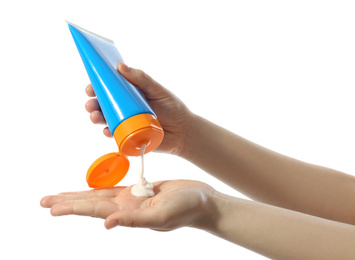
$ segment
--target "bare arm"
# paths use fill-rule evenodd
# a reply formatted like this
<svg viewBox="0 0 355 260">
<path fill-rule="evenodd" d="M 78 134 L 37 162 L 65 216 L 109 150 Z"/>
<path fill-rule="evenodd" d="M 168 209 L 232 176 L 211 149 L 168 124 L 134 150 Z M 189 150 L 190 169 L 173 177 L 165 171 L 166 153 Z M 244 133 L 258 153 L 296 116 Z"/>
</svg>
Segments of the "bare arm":
<svg viewBox="0 0 355 260">
<path fill-rule="evenodd" d="M 341 222 L 355 224 L 355 177 L 335 170 L 303 162 L 277 153 L 251 142 L 194 114 L 190 126 L 186 134 L 184 145 L 181 151 L 180 156 L 188 160 L 219 179 L 250 197 L 256 200 L 266 203 Z"/>
<path fill-rule="evenodd" d="M 155 112 L 165 132 L 164 140 L 157 150 L 163 152 L 174 154 L 183 157 L 217 178 L 254 199 L 266 203 L 290 209 L 341 222 L 355 224 L 355 177 L 331 169 L 302 162 L 274 152 L 249 141 L 194 114 L 173 94 L 140 70 L 129 68 L 120 62 L 118 69 L 126 79 L 140 88 Z M 86 104 L 86 108 L 91 114 L 91 118 L 94 123 L 105 123 L 96 99 L 92 99 Z M 90 97 L 95 96 L 90 85 L 85 89 Z M 104 131 L 105 135 L 110 136 L 107 126 Z"/>
<path fill-rule="evenodd" d="M 354 245 L 355 237 L 355 226 L 325 219 L 261 203 L 235 198 L 216 192 L 214 199 L 214 205 L 219 213 L 210 227 L 207 227 L 206 230 L 220 237 L 259 253 L 272 259 L 310 259 L 314 260 L 341 259 L 354 259 L 355 255 L 355 249 Z"/>
<path fill-rule="evenodd" d="M 63 193 L 53 196 L 46 196 L 41 201 L 42 207 L 51 208 L 52 215 L 57 216 L 72 214 L 105 218 L 105 227 L 110 229 L 118 225 L 132 227 L 143 227 L 163 231 L 168 231 L 183 227 L 192 227 L 201 229 L 273 259 L 310 259 L 315 260 L 340 259 L 344 260 L 355 259 L 355 226 L 325 219 L 257 202 L 231 197 L 218 192 L 208 185 L 200 182 L 187 180 L 176 180 L 174 181 L 163 181 L 154 183 L 156 196 L 147 198 L 136 197 L 131 194 L 131 187 L 119 187 L 96 189 L 88 191 Z"/>
</svg>

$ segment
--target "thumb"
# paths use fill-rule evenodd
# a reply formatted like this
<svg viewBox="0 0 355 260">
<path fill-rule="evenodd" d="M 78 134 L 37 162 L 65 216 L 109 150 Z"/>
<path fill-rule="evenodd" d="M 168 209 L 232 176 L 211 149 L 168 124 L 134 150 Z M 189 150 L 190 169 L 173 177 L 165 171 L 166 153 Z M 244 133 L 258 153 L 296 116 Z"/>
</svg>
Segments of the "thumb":
<svg viewBox="0 0 355 260">
<path fill-rule="evenodd" d="M 159 99 L 164 98 L 170 95 L 170 92 L 166 89 L 144 72 L 142 70 L 136 69 L 129 67 L 125 64 L 123 62 L 119 62 L 117 66 L 118 71 L 121 73 L 124 78 L 125 78 L 131 83 L 139 88 L 147 99 Z"/>
</svg>

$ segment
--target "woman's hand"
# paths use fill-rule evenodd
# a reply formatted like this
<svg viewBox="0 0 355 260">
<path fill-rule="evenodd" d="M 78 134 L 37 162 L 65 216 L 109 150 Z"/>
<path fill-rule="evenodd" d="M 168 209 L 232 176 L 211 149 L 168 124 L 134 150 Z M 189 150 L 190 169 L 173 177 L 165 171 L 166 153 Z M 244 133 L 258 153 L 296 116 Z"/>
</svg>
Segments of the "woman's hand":
<svg viewBox="0 0 355 260">
<path fill-rule="evenodd" d="M 214 213 L 210 204 L 214 189 L 208 185 L 201 182 L 185 180 L 176 180 L 174 181 L 163 181 L 154 183 L 154 191 L 156 195 L 150 198 L 136 197 L 131 194 L 131 187 L 118 187 L 95 189 L 87 191 L 62 193 L 54 196 L 46 196 L 41 201 L 41 206 L 47 208 L 51 208 L 51 214 L 55 216 L 68 215 L 72 214 L 79 215 L 97 217 L 106 219 L 105 226 L 108 230 L 118 225 L 132 227 L 143 227 L 163 231 L 173 230 L 185 226 L 189 226 L 200 228 L 208 224 Z"/>
<path fill-rule="evenodd" d="M 197 181 L 181 180 L 174 181 L 163 181 L 154 183 L 156 196 L 148 198 L 136 197 L 131 194 L 131 187 L 119 187 L 96 189 L 88 191 L 63 193 L 55 196 L 44 197 L 40 202 L 43 207 L 51 208 L 52 215 L 56 216 L 72 214 L 106 218 L 105 227 L 109 229 L 116 226 L 143 227 L 161 231 L 167 231 L 186 226 L 198 228 L 273 259 L 355 259 L 355 226 L 325 219 L 253 201 L 236 198 L 218 192 L 206 184 Z"/>
<path fill-rule="evenodd" d="M 192 120 L 193 115 L 181 100 L 142 71 L 137 69 L 131 68 L 121 62 L 117 66 L 118 71 L 130 82 L 139 88 L 156 114 L 165 134 L 162 142 L 156 151 L 164 152 L 179 155 L 185 143 L 185 134 Z M 97 98 L 93 98 L 87 102 L 85 106 L 87 111 L 92 114 L 90 116 L 92 122 L 96 124 L 106 124 L 106 122 L 101 111 Z M 86 92 L 89 97 L 96 97 L 91 84 L 86 87 Z M 106 136 L 111 137 L 108 127 L 105 127 L 103 132 Z"/>
</svg>

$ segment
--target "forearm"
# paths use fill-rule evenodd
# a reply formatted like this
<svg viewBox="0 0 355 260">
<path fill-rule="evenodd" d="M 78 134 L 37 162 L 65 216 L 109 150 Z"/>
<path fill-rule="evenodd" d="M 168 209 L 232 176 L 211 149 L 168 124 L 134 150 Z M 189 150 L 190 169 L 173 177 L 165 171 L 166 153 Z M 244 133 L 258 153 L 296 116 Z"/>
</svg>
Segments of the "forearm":
<svg viewBox="0 0 355 260">
<path fill-rule="evenodd" d="M 235 198 L 216 192 L 213 201 L 213 210 L 217 213 L 211 221 L 209 226 L 204 228 L 205 230 L 227 240 L 273 259 L 310 259 L 315 260 L 319 259 L 323 260 L 330 259 L 355 259 L 355 249 L 354 245 L 355 237 L 355 227 L 351 225 L 324 219 L 289 210 L 261 203 Z"/>
<path fill-rule="evenodd" d="M 279 154 L 249 141 L 196 115 L 186 136 L 186 141 L 181 156 L 231 186 L 253 199 L 270 204 L 291 209 L 326 218 L 349 223 L 355 223 L 355 207 L 348 207 L 355 204 L 355 178 L 334 170 L 310 164 Z"/>
</svg>

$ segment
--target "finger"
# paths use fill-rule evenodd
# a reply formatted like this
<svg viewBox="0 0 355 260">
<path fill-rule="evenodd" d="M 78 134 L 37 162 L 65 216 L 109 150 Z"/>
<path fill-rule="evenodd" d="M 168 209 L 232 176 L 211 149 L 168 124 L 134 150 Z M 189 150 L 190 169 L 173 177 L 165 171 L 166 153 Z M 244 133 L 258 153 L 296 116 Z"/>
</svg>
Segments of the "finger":
<svg viewBox="0 0 355 260">
<path fill-rule="evenodd" d="M 89 84 L 85 89 L 86 94 L 90 97 L 95 97 L 96 95 L 93 89 L 92 84 Z"/>
<path fill-rule="evenodd" d="M 66 192 L 60 193 L 57 195 L 52 195 L 43 197 L 40 202 L 40 205 L 45 208 L 49 208 L 53 206 L 54 204 L 69 200 L 75 200 L 90 199 L 95 200 L 94 196 L 95 197 L 97 197 L 96 200 L 100 199 L 104 199 L 101 197 L 112 198 L 118 196 L 121 191 L 126 187 L 122 186 L 119 186 L 115 187 L 110 187 L 94 189 L 85 191 L 73 192 Z"/>
<path fill-rule="evenodd" d="M 42 207 L 49 208 L 53 206 L 54 204 L 62 202 L 69 200 L 81 200 L 85 197 L 78 195 L 50 195 L 52 196 L 47 196 L 43 198 L 42 197 L 41 203 L 40 201 Z"/>
<path fill-rule="evenodd" d="M 43 198 L 42 199 L 40 203 L 42 207 L 47 208 L 49 208 L 58 203 L 61 203 L 67 201 L 86 200 L 94 201 L 99 200 L 103 200 L 111 198 L 112 197 L 104 196 L 99 196 L 91 194 L 91 196 L 87 195 L 75 194 L 72 195 L 57 195 L 47 196 Z"/>
<path fill-rule="evenodd" d="M 90 120 L 93 122 L 91 123 L 98 124 L 106 124 L 106 121 L 101 111 L 96 111 L 98 110 L 94 111 L 90 114 Z"/>
<path fill-rule="evenodd" d="M 142 91 L 146 98 L 151 100 L 156 99 L 160 99 L 165 97 L 170 94 L 168 90 L 155 81 L 148 75 L 141 70 L 136 69 L 128 67 L 127 65 L 122 62 L 119 62 L 117 66 L 118 71 L 130 82 L 136 86 Z"/>
<path fill-rule="evenodd" d="M 85 107 L 86 111 L 90 113 L 96 111 L 101 111 L 101 108 L 99 104 L 97 99 L 96 98 L 94 99 L 90 99 L 90 100 L 86 102 Z"/>
<path fill-rule="evenodd" d="M 118 195 L 122 190 L 126 188 L 126 186 L 114 186 L 116 187 L 112 187 L 98 188 L 89 190 L 72 192 L 67 192 L 59 193 L 59 195 L 81 195 L 86 196 L 84 195 L 93 196 L 98 196 L 113 197 Z"/>
<path fill-rule="evenodd" d="M 146 208 L 142 209 L 130 210 L 125 210 L 117 211 L 107 217 L 105 221 L 105 226 L 108 230 L 116 226 L 136 227 L 155 228 L 160 228 L 161 224 L 165 222 L 162 220 L 163 214 L 162 214 L 153 208 Z"/>
<path fill-rule="evenodd" d="M 78 200 L 74 201 L 65 201 L 60 203 L 54 204 L 51 208 L 51 214 L 54 216 L 73 215 L 90 216 L 102 218 L 105 218 L 114 212 L 119 210 L 118 205 L 108 200 L 99 200 L 95 201 L 91 200 Z"/>
<path fill-rule="evenodd" d="M 52 195 L 50 196 L 46 196 L 41 199 L 40 204 L 41 206 L 45 208 L 49 208 L 53 206 L 56 202 L 57 198 L 56 199 L 57 195 Z"/>
<path fill-rule="evenodd" d="M 52 196 L 46 196 L 42 198 L 40 202 L 40 205 L 45 208 L 50 208 L 52 206 L 51 199 Z"/>
<path fill-rule="evenodd" d="M 108 137 L 112 137 L 111 133 L 108 127 L 105 127 L 103 130 L 104 135 Z"/>
</svg>

